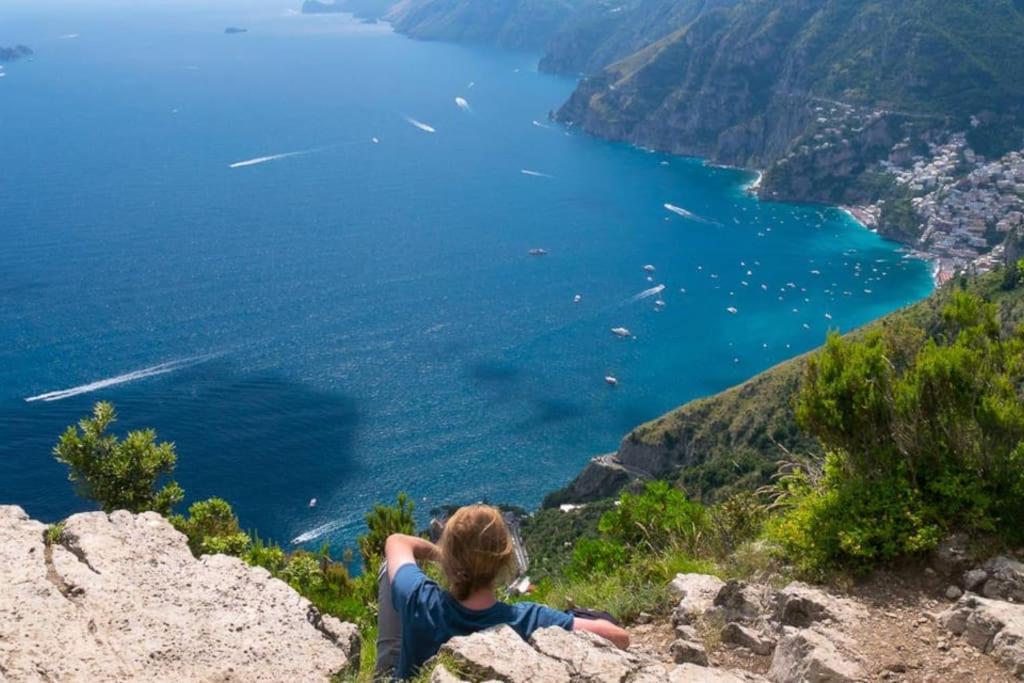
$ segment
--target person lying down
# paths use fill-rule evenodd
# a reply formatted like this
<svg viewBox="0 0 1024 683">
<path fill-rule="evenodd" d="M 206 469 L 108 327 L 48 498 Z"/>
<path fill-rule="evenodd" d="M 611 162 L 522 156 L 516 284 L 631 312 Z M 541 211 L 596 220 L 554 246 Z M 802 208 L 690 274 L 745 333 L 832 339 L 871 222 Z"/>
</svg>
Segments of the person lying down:
<svg viewBox="0 0 1024 683">
<path fill-rule="evenodd" d="M 385 560 L 378 579 L 379 605 L 376 678 L 405 680 L 411 677 L 452 637 L 468 635 L 501 624 L 507 624 L 526 641 L 536 629 L 555 626 L 570 630 L 588 631 L 604 637 L 623 650 L 629 646 L 629 633 L 608 618 L 595 618 L 595 613 L 573 614 L 530 602 L 508 604 L 498 600 L 496 589 L 510 574 L 514 565 L 514 540 L 499 510 L 484 504 L 462 507 L 449 518 L 436 545 L 422 538 L 399 534 L 390 535 L 385 544 Z M 433 561 L 439 564 L 447 580 L 448 591 L 429 578 L 417 565 L 417 561 Z"/>
</svg>

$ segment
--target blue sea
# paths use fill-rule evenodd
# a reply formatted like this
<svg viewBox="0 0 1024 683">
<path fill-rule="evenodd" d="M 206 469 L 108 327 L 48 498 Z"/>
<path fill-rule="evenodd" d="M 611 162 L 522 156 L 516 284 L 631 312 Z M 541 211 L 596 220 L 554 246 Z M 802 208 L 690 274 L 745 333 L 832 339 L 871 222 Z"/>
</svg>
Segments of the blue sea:
<svg viewBox="0 0 1024 683">
<path fill-rule="evenodd" d="M 28 43 L 36 59 L 7 64 L 0 88 L 0 498 L 48 521 L 91 506 L 77 497 L 51 452 L 58 435 L 100 400 L 113 401 L 120 414 L 117 432 L 149 426 L 178 447 L 177 477 L 191 501 L 219 494 L 233 504 L 245 527 L 282 542 L 351 544 L 370 506 L 409 491 L 422 519 L 434 505 L 482 499 L 533 506 L 550 490 L 566 483 L 593 455 L 612 451 L 631 428 L 691 399 L 721 390 L 821 343 L 829 329 L 849 330 L 930 293 L 928 264 L 912 260 L 835 209 L 759 202 L 744 191 L 756 175 L 597 140 L 549 122 L 547 115 L 570 95 L 574 80 L 536 72 L 537 55 L 411 40 L 346 16 L 301 16 L 289 0 L 214 3 L 6 1 L 0 7 L 0 44 Z M 226 26 L 247 27 L 247 34 L 225 35 Z"/>
</svg>

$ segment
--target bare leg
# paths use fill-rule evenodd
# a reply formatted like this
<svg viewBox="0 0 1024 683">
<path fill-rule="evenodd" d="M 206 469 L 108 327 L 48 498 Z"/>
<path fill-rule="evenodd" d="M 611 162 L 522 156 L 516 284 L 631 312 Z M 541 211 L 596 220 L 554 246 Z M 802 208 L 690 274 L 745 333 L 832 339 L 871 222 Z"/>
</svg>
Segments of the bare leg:
<svg viewBox="0 0 1024 683">
<path fill-rule="evenodd" d="M 401 627 L 400 616 L 392 605 L 391 586 L 387 573 L 387 563 L 383 562 L 378 574 L 378 613 L 377 656 L 375 671 L 375 679 L 388 678 L 397 667 L 401 646 Z"/>
</svg>

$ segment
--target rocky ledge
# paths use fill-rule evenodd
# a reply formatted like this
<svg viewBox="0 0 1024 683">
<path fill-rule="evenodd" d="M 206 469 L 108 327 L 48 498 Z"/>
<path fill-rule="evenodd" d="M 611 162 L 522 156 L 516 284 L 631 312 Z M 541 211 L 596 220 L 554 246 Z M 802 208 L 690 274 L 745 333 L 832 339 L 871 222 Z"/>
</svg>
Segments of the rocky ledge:
<svg viewBox="0 0 1024 683">
<path fill-rule="evenodd" d="M 355 626 L 321 614 L 285 583 L 235 558 L 216 554 L 196 559 L 188 549 L 185 537 L 157 513 L 86 513 L 70 516 L 60 534 L 48 533 L 47 525 L 31 519 L 20 507 L 0 506 L 0 681 L 18 681 L 308 681 L 325 680 L 358 664 L 360 640 Z"/>
</svg>

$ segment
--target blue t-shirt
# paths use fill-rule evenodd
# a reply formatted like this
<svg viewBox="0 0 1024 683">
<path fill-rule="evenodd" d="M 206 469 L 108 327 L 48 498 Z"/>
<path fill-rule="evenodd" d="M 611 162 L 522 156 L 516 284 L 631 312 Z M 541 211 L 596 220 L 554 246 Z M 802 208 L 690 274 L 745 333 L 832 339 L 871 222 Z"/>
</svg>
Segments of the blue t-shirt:
<svg viewBox="0 0 1024 683">
<path fill-rule="evenodd" d="M 396 676 L 401 679 L 409 678 L 452 637 L 467 635 L 501 624 L 507 624 L 525 640 L 537 629 L 556 625 L 570 631 L 573 626 L 573 617 L 567 613 L 534 603 L 507 604 L 500 602 L 485 610 L 472 610 L 463 606 L 427 576 L 414 564 L 405 564 L 398 569 L 391 586 L 392 604 L 400 616 L 402 640 Z"/>
</svg>

